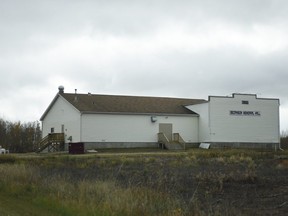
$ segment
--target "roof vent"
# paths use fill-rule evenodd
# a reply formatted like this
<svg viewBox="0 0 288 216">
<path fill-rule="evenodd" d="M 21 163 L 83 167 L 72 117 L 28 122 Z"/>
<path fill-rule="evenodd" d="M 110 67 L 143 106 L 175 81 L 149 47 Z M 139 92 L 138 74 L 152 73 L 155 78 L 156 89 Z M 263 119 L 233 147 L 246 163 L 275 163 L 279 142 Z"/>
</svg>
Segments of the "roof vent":
<svg viewBox="0 0 288 216">
<path fill-rule="evenodd" d="M 60 85 L 58 88 L 59 92 L 60 93 L 64 93 L 64 86 Z"/>
<path fill-rule="evenodd" d="M 77 93 L 77 89 L 75 89 L 75 95 L 74 102 L 78 102 Z"/>
</svg>

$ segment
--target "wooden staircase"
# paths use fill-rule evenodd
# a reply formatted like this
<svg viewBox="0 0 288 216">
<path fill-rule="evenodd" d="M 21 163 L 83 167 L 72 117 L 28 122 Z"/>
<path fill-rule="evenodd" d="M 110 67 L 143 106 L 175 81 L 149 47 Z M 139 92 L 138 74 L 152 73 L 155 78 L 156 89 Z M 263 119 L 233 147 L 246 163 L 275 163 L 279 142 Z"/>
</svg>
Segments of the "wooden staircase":
<svg viewBox="0 0 288 216">
<path fill-rule="evenodd" d="M 173 135 L 173 139 L 174 140 L 170 141 L 165 134 L 161 132 L 162 133 L 158 133 L 158 141 L 159 145 L 162 149 L 175 150 L 185 150 L 186 146 L 185 147 L 185 142 L 182 138 L 179 133 L 174 133 Z"/>
<path fill-rule="evenodd" d="M 40 147 L 34 152 L 39 153 L 46 149 L 46 147 L 48 152 L 52 152 L 63 151 L 64 149 L 64 144 L 65 142 L 64 137 L 64 133 L 53 133 L 49 134 L 40 141 L 38 145 Z"/>
</svg>

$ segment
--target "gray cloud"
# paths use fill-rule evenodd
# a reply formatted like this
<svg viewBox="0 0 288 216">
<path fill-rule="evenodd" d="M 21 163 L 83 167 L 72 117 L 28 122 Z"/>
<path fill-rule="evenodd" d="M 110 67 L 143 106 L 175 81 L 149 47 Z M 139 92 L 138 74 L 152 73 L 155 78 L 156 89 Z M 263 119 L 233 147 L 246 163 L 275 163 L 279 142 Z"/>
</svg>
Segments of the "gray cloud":
<svg viewBox="0 0 288 216">
<path fill-rule="evenodd" d="M 81 92 L 112 94 L 145 95 L 205 98 L 209 95 L 228 95 L 234 92 L 256 93 L 260 96 L 281 98 L 281 129 L 288 128 L 288 106 L 287 85 L 288 75 L 287 71 L 288 23 L 288 2 L 283 0 L 261 0 L 241 1 L 221 0 L 185 1 L 149 0 L 145 1 L 135 0 L 114 1 L 90 0 L 54 0 L 50 1 L 32 0 L 23 1 L 17 0 L 1 0 L 0 5 L 0 92 L 0 101 L 1 105 L 0 114 L 12 119 L 25 121 L 38 119 L 57 92 L 58 85 L 64 85 L 67 92 L 73 92 L 76 87 Z"/>
</svg>

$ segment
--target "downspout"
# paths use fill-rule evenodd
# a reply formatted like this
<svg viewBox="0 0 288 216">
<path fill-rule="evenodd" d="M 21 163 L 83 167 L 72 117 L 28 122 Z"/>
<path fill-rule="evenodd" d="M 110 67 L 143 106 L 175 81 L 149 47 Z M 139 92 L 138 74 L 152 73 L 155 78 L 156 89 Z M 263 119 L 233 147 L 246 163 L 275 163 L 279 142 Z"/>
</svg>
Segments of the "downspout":
<svg viewBox="0 0 288 216">
<path fill-rule="evenodd" d="M 283 151 L 285 150 L 281 148 L 281 142 L 280 127 L 280 115 L 279 110 L 280 104 L 279 102 L 278 111 L 278 138 L 279 146 L 279 150 Z"/>
<path fill-rule="evenodd" d="M 80 116 L 80 142 L 82 142 L 82 117 L 83 113 L 81 111 Z"/>
<path fill-rule="evenodd" d="M 211 112 L 210 114 L 211 110 L 210 108 L 211 104 L 210 98 L 209 97 L 208 110 L 208 120 L 209 134 L 209 138 L 208 142 L 210 142 L 211 144 L 212 138 L 211 123 Z"/>
<path fill-rule="evenodd" d="M 197 125 L 198 129 L 197 138 L 197 143 L 200 143 L 200 124 L 199 126 L 200 122 L 200 114 L 198 114 L 197 122 L 198 120 Z"/>
</svg>

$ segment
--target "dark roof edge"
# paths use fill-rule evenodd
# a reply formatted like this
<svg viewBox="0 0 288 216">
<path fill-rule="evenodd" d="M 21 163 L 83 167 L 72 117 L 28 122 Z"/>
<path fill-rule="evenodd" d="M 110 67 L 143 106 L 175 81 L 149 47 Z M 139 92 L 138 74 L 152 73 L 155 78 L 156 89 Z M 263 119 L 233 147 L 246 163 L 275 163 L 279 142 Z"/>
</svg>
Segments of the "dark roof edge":
<svg viewBox="0 0 288 216">
<path fill-rule="evenodd" d="M 84 93 L 68 93 L 64 92 L 66 93 L 60 93 L 58 94 L 75 95 L 81 95 L 79 96 L 86 95 L 97 96 L 104 96 L 121 97 L 128 97 L 145 98 L 157 98 L 168 99 L 172 99 L 189 100 L 203 100 L 203 101 L 206 99 L 201 99 L 199 98 L 195 99 L 186 97 L 182 97 L 166 96 L 157 96 L 141 95 L 132 95 L 110 94 L 96 94 L 88 93 L 90 94 Z"/>
<path fill-rule="evenodd" d="M 210 102 L 207 100 L 206 100 L 195 104 L 193 104 L 183 105 L 184 108 L 187 108 L 189 106 L 193 106 L 197 105 L 206 104 Z"/>
<path fill-rule="evenodd" d="M 193 116 L 198 117 L 199 115 L 197 113 L 193 114 L 195 113 L 187 114 L 181 114 L 165 113 L 141 113 L 125 112 L 100 112 L 86 111 L 82 111 L 81 114 L 104 114 L 117 115 L 121 114 L 119 115 L 147 115 L 154 116 L 152 115 L 163 116 L 188 116 L 192 117 Z"/>
<path fill-rule="evenodd" d="M 60 97 L 68 103 L 74 108 L 80 112 L 76 107 L 62 96 L 63 95 L 60 95 L 64 93 L 60 93 L 58 92 L 55 96 L 52 101 L 49 105 L 48 107 L 43 114 L 40 119 L 40 121 L 43 121 L 46 116 L 55 103 L 59 97 Z"/>
<path fill-rule="evenodd" d="M 40 121 L 44 121 L 43 120 L 46 116 L 54 104 L 58 98 L 59 97 L 59 93 L 57 93 L 51 102 L 42 115 L 40 119 Z"/>
</svg>

